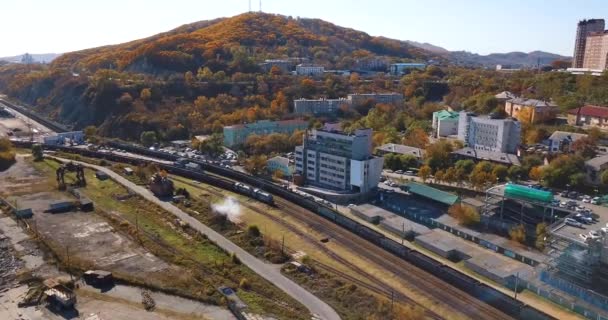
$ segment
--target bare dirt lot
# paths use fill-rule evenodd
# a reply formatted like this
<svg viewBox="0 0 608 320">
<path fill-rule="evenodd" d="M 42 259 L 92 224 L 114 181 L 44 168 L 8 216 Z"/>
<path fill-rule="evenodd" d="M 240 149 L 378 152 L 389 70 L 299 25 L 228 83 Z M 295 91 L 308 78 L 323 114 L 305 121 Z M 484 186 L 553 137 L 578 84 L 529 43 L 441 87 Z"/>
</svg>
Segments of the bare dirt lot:
<svg viewBox="0 0 608 320">
<path fill-rule="evenodd" d="M 26 220 L 27 225 L 21 225 L 12 217 L 0 212 L 0 319 L 64 319 L 65 315 L 55 314 L 44 306 L 21 308 L 16 307 L 27 293 L 29 285 L 18 282 L 24 276 L 44 279 L 55 277 L 69 278 L 68 274 L 57 269 L 56 256 L 66 264 L 80 270 L 91 268 L 108 270 L 116 274 L 124 274 L 143 283 L 152 283 L 157 280 L 156 286 L 161 286 L 163 280 L 178 279 L 187 273 L 178 266 L 172 265 L 153 255 L 130 237 L 116 230 L 101 216 L 94 212 L 72 212 L 53 214 L 44 212 L 52 202 L 75 199 L 70 193 L 57 191 L 54 181 L 46 174 L 33 167 L 29 156 L 19 155 L 17 163 L 8 170 L 0 173 L 0 195 L 16 208 L 31 208 L 34 213 L 33 219 Z M 73 317 L 80 319 L 160 319 L 234 319 L 230 312 L 224 308 L 161 293 L 152 293 L 158 307 L 151 312 L 145 310 L 141 302 L 141 288 L 134 286 L 120 286 L 108 292 L 83 289 L 77 291 L 78 301 Z M 38 247 L 39 243 L 31 238 L 35 233 L 45 245 L 42 249 Z M 49 247 L 56 255 L 47 254 Z M 26 232 L 23 228 L 31 228 L 31 233 Z"/>
</svg>

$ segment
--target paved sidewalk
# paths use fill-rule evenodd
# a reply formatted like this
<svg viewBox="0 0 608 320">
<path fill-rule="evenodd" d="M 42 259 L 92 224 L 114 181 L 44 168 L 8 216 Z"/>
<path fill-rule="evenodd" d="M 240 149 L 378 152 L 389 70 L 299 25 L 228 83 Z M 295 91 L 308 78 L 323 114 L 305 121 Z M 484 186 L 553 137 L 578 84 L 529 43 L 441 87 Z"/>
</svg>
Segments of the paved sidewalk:
<svg viewBox="0 0 608 320">
<path fill-rule="evenodd" d="M 170 203 L 162 201 L 153 195 L 148 189 L 137 185 L 126 179 L 108 168 L 77 161 L 73 161 L 87 167 L 107 173 L 112 179 L 138 194 L 147 200 L 153 202 L 174 215 L 183 221 L 188 223 L 194 229 L 206 235 L 209 239 L 228 252 L 235 253 L 242 263 L 267 280 L 304 305 L 316 317 L 323 320 L 340 320 L 339 316 L 333 308 L 317 297 L 286 277 L 274 266 L 263 262 L 247 252 L 209 227 L 200 222 Z M 63 162 L 68 162 L 73 160 L 64 159 L 57 157 L 51 157 Z"/>
</svg>

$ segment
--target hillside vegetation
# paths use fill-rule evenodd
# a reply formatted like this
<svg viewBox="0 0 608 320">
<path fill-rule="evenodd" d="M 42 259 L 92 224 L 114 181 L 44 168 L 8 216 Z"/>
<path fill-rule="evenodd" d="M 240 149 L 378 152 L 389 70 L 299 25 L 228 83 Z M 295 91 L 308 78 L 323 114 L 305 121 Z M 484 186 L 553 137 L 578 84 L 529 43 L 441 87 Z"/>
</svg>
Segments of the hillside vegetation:
<svg viewBox="0 0 608 320">
<path fill-rule="evenodd" d="M 221 133 L 223 126 L 265 119 L 275 120 L 292 118 L 293 99 L 302 98 L 344 98 L 348 93 L 395 92 L 403 93 L 406 99 L 403 105 L 396 106 L 365 104 L 340 110 L 337 116 L 347 130 L 365 126 L 375 129 L 374 144 L 417 140 L 422 131 L 429 130 L 431 114 L 446 104 L 457 110 L 464 109 L 488 114 L 498 107 L 494 94 L 504 90 L 528 97 L 555 101 L 564 111 L 588 103 L 608 105 L 608 77 L 576 76 L 558 72 L 523 71 L 511 74 L 500 73 L 493 70 L 471 69 L 442 65 L 428 67 L 425 71 L 413 72 L 399 79 L 382 73 L 363 77 L 355 73 L 349 77 L 327 74 L 320 78 L 295 77 L 275 68 L 266 73 L 257 65 L 265 59 L 284 58 L 303 58 L 330 69 L 354 68 L 360 59 L 381 59 L 387 62 L 442 60 L 434 54 L 401 41 L 372 36 L 316 19 L 301 19 L 261 13 L 246 13 L 238 16 L 189 24 L 155 36 L 123 44 L 90 49 L 64 54 L 48 65 L 9 65 L 0 67 L 0 91 L 33 107 L 35 111 L 78 128 L 95 125 L 101 135 L 138 140 L 143 132 L 153 132 L 157 141 L 187 139 L 196 134 Z M 309 124 L 316 126 L 328 119 L 312 117 Z"/>
</svg>

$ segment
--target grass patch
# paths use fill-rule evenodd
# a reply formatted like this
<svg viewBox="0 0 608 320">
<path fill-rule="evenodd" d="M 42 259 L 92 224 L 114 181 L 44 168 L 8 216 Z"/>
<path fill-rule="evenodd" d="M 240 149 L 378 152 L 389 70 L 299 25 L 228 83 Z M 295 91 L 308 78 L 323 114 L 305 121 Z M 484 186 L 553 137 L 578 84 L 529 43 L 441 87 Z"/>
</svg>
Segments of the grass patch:
<svg viewBox="0 0 608 320">
<path fill-rule="evenodd" d="M 79 189 L 82 193 L 94 201 L 97 214 L 104 216 L 114 228 L 130 236 L 155 255 L 188 271 L 182 281 L 169 274 L 165 280 L 161 274 L 157 282 L 166 284 L 181 295 L 192 297 L 209 302 L 220 303 L 215 288 L 224 285 L 237 289 L 242 278 L 248 279 L 249 290 L 236 290 L 240 297 L 243 292 L 242 300 L 248 304 L 250 312 L 268 315 L 281 319 L 307 319 L 308 312 L 302 305 L 240 263 L 234 261 L 220 248 L 203 236 L 177 221 L 175 217 L 161 208 L 136 195 L 125 198 L 129 191 L 121 185 L 111 180 L 102 181 L 97 179 L 93 170 L 85 169 L 87 187 Z M 53 160 L 46 159 L 33 165 L 52 179 L 59 164 Z M 71 267 L 85 270 L 91 267 L 90 262 L 70 260 Z M 136 284 L 147 285 L 131 275 L 116 275 Z M 73 182 L 74 177 L 68 173 L 65 178 L 67 184 Z M 57 252 L 62 252 L 61 248 L 51 248 Z M 236 235 L 235 230 L 224 228 Z M 222 225 L 215 225 L 221 229 Z"/>
</svg>

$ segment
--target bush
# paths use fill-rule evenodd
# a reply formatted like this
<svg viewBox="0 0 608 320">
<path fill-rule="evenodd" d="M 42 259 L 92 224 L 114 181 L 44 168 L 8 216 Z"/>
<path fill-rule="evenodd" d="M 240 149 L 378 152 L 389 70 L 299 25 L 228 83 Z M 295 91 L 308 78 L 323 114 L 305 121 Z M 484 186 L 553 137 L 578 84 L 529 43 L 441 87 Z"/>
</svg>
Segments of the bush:
<svg viewBox="0 0 608 320">
<path fill-rule="evenodd" d="M 234 252 L 230 254 L 231 261 L 235 264 L 237 265 L 240 264 L 240 260 L 237 255 Z"/>
<path fill-rule="evenodd" d="M 526 234 L 524 226 L 521 223 L 520 225 L 513 227 L 509 232 L 509 233 L 511 240 L 521 243 L 524 243 L 526 239 Z"/>
<path fill-rule="evenodd" d="M 250 289 L 250 285 L 248 280 L 246 278 L 242 278 L 240 281 L 239 286 L 241 289 L 248 290 Z"/>
<path fill-rule="evenodd" d="M 458 204 L 453 204 L 448 210 L 448 214 L 458 220 L 460 224 L 467 225 L 472 225 L 476 224 L 480 222 L 480 216 L 478 212 L 472 207 L 466 205 Z"/>
<path fill-rule="evenodd" d="M 4 138 L 0 140 L 0 171 L 3 171 L 7 169 L 11 166 L 16 162 L 15 157 L 16 157 L 16 153 L 9 139 Z"/>
<path fill-rule="evenodd" d="M 34 161 L 39 161 L 43 160 L 44 155 L 43 154 L 43 150 L 41 145 L 39 144 L 34 144 L 32 147 L 32 154 L 34 158 Z"/>
<path fill-rule="evenodd" d="M 247 230 L 248 237 L 257 238 L 261 236 L 261 233 L 258 226 L 256 225 L 250 225 Z"/>
</svg>

